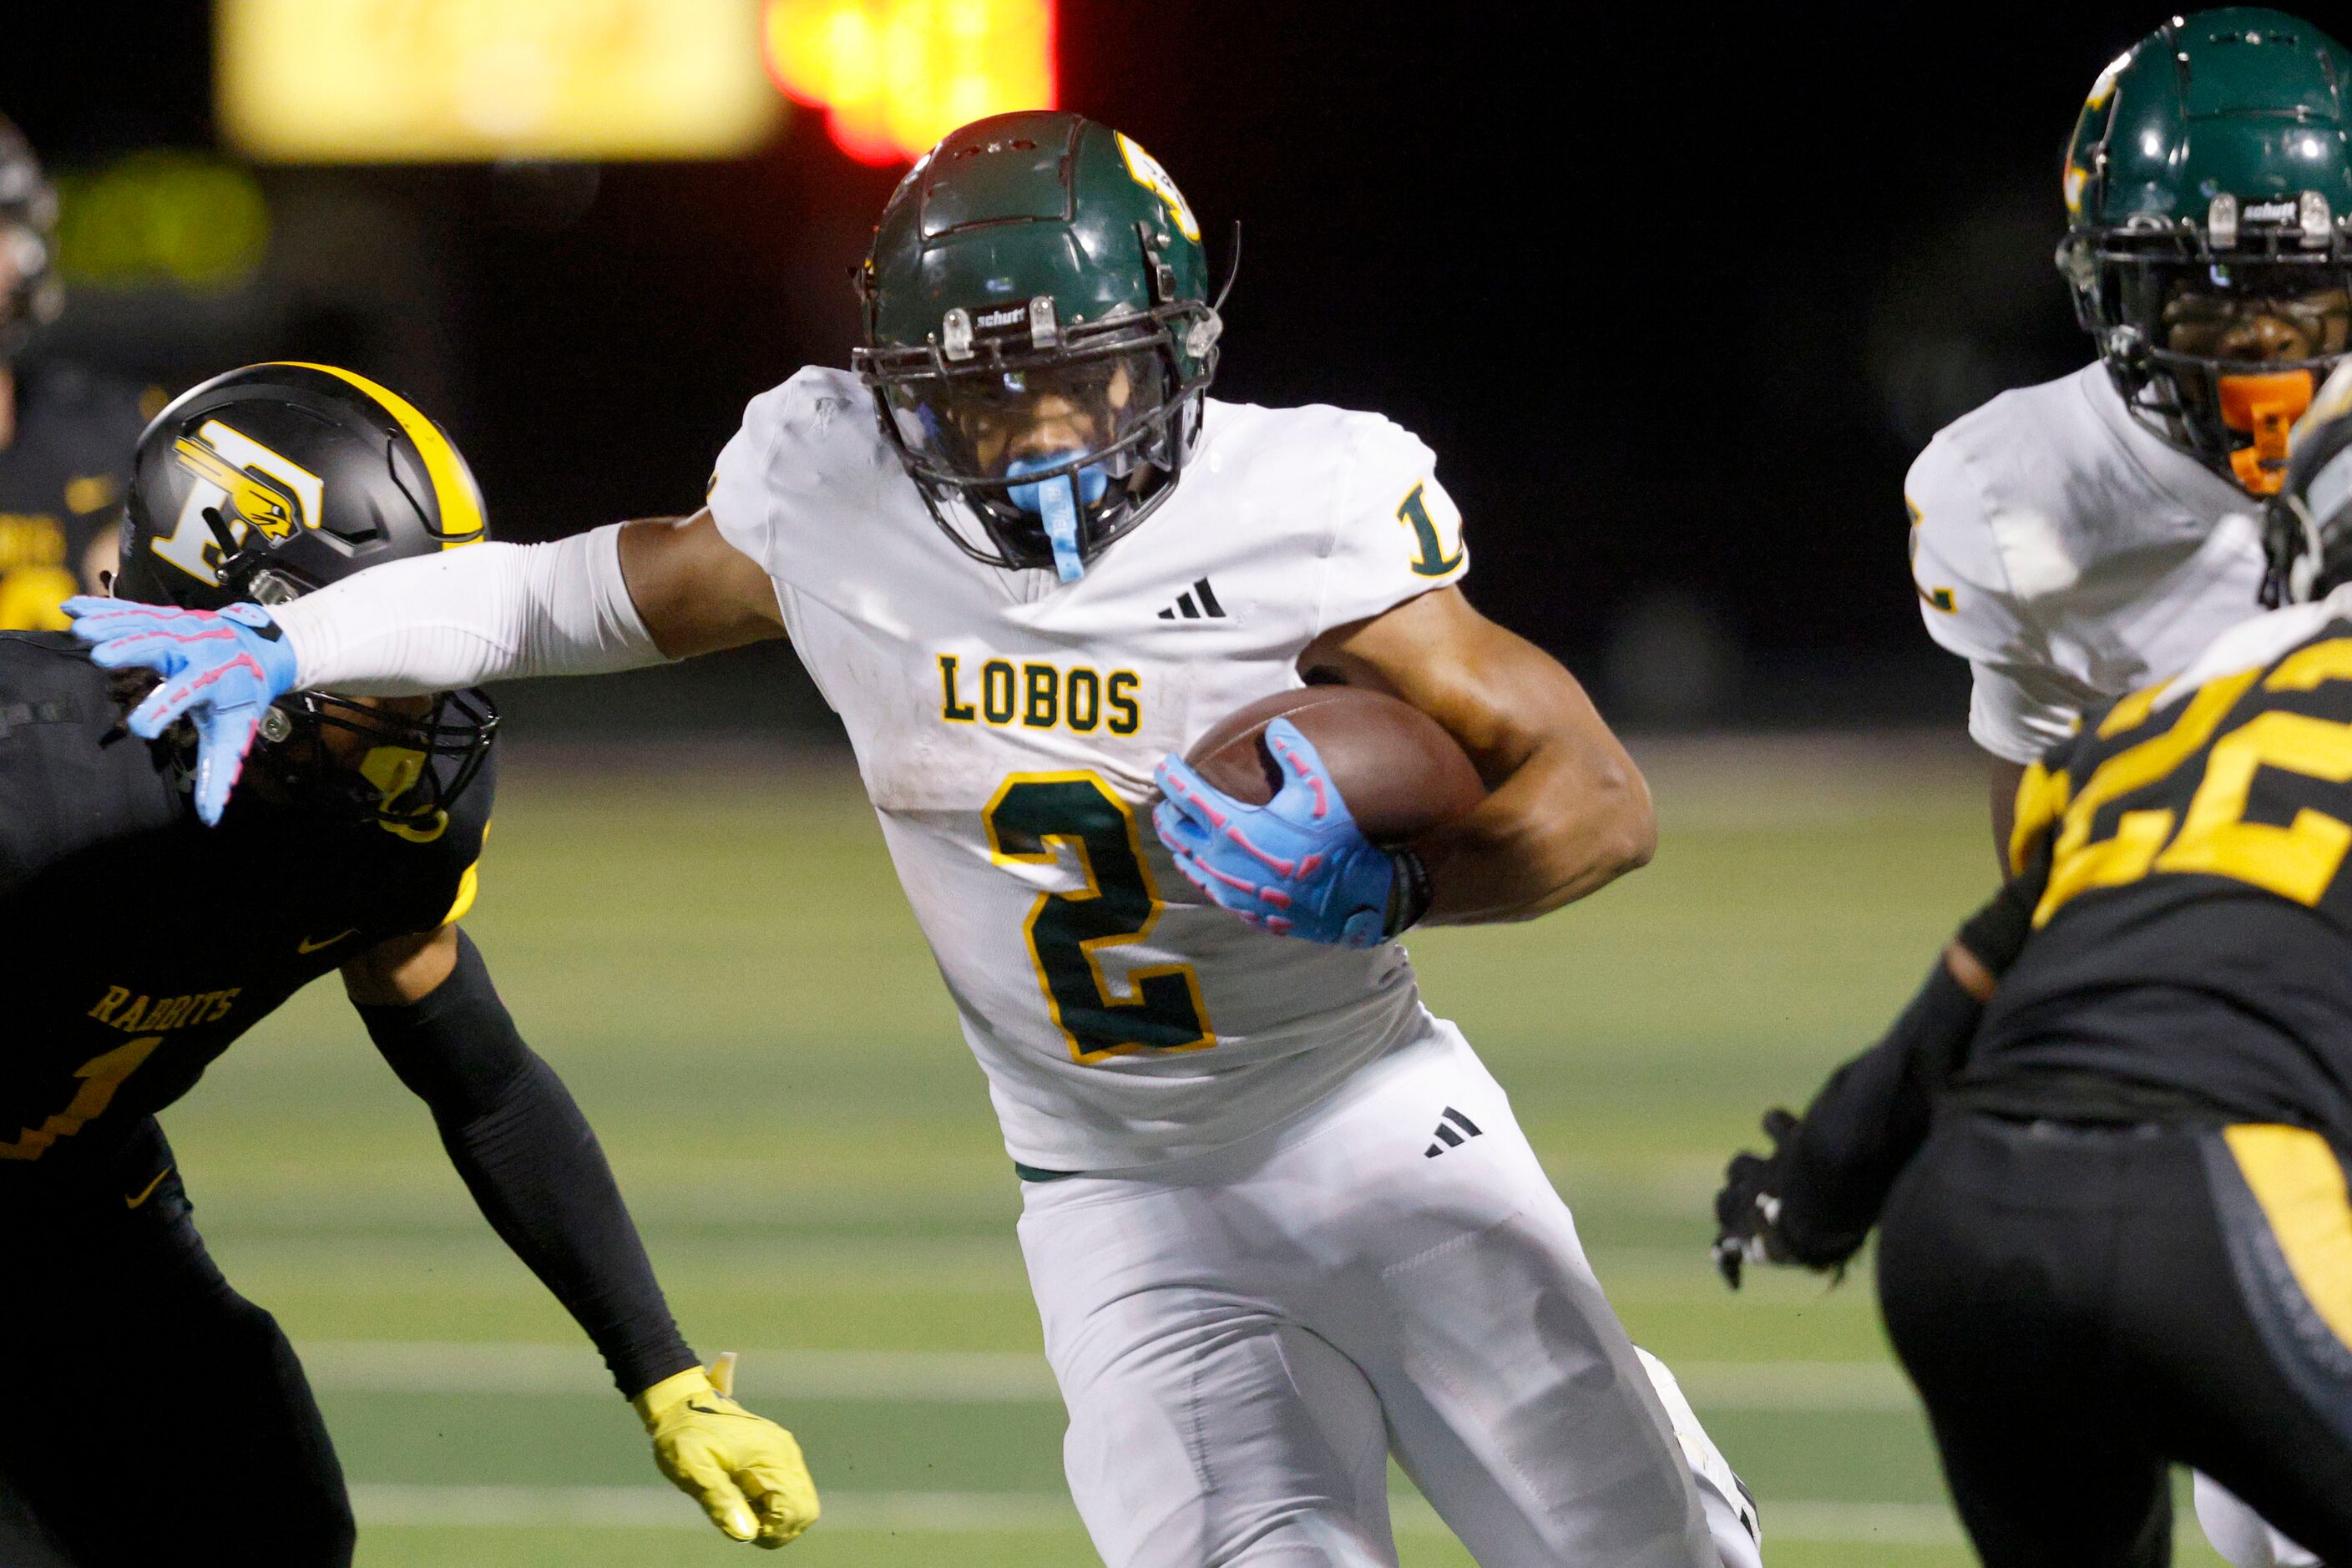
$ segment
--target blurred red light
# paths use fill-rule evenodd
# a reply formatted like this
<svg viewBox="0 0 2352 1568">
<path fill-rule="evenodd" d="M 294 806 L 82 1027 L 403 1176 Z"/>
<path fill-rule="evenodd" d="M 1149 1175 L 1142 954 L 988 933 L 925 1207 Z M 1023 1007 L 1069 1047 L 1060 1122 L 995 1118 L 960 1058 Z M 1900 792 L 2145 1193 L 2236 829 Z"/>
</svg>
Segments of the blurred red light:
<svg viewBox="0 0 2352 1568">
<path fill-rule="evenodd" d="M 885 166 L 912 161 L 884 130 L 858 113 L 835 108 L 827 110 L 826 129 L 839 150 L 856 162 L 872 166 Z"/>
<path fill-rule="evenodd" d="M 1056 106 L 1055 0 L 766 0 L 762 42 L 769 72 L 782 91 L 801 102 L 826 107 L 828 129 L 838 146 L 854 160 L 877 164 L 913 161 L 954 127 L 992 113 Z"/>
</svg>

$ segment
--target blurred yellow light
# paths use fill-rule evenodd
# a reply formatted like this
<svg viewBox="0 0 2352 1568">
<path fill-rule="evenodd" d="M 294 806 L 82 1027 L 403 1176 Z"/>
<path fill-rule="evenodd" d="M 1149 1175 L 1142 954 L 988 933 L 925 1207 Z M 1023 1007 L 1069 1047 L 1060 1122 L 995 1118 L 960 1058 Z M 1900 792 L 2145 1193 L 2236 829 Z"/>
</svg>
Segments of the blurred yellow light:
<svg viewBox="0 0 2352 1568">
<path fill-rule="evenodd" d="M 828 130 L 851 157 L 876 164 L 913 160 L 958 126 L 992 113 L 1056 106 L 1055 0 L 767 0 L 765 35 L 770 72 L 786 93 L 804 103 L 828 109 Z"/>
<path fill-rule="evenodd" d="M 783 110 L 763 76 L 759 44 L 760 0 L 217 0 L 215 93 L 220 123 L 232 144 L 258 160 L 290 162 L 469 161 L 510 158 L 690 158 L 734 156 L 752 150 L 772 133 Z"/>
</svg>

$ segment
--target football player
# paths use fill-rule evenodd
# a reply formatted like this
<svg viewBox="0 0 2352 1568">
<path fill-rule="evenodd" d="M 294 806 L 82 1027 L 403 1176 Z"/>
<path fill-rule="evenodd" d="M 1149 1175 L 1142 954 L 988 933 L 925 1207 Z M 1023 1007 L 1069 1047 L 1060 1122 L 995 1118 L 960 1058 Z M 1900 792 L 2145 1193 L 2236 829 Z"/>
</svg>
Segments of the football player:
<svg viewBox="0 0 2352 1568">
<path fill-rule="evenodd" d="M 1833 1074 L 1801 1121 L 1770 1112 L 1771 1156 L 1737 1156 L 1719 1202 L 1718 1258 L 1733 1283 L 1751 1258 L 1842 1268 L 1876 1223 L 1878 1286 L 1891 1341 L 1926 1401 L 1954 1498 L 1978 1552 L 1991 1567 L 2151 1568 L 2171 1561 L 2168 1461 L 2191 1464 L 2334 1563 L 2352 1562 L 2352 1215 L 2343 1163 L 2352 1131 L 2352 365 L 2325 389 L 2266 528 L 2266 586 L 2286 606 L 2226 631 L 2178 677 L 2127 695 L 2027 771 L 2017 804 L 2010 881 L 1946 950 L 1919 994 L 1877 1047 Z M 2238 1535 L 2234 1552 L 2276 1554 L 2271 1542 Z"/>
<path fill-rule="evenodd" d="M 493 676 L 613 670 L 787 635 L 847 729 L 897 867 L 990 1085 L 1025 1203 L 1019 1234 L 1069 1416 L 1066 1472 L 1096 1547 L 1112 1565 L 1395 1563 L 1384 1473 L 1391 1448 L 1482 1563 L 1673 1568 L 1757 1562 L 1753 1510 L 1693 1421 L 1678 1426 L 1613 1314 L 1506 1098 L 1456 1030 L 1423 1007 L 1399 933 L 1417 922 L 1528 919 L 1594 890 L 1648 858 L 1654 828 L 1641 776 L 1564 669 L 1468 606 L 1460 520 L 1422 443 L 1380 416 L 1320 406 L 1276 410 L 1209 399 L 1221 329 L 1196 216 L 1165 170 L 1130 138 L 1074 114 L 1036 111 L 986 119 L 946 137 L 898 185 L 859 275 L 866 330 L 852 373 L 810 368 L 754 400 L 719 458 L 705 510 L 677 523 L 613 526 L 537 549 L 481 548 L 373 572 L 281 607 L 187 616 L 78 601 L 79 635 L 166 678 L 131 722 L 142 733 L 187 713 L 209 737 L 196 795 L 207 811 L 226 800 L 251 714 L 284 692 L 322 687 L 425 692 Z M 1263 809 L 1221 797 L 1178 759 L 1226 713 L 1315 679 L 1355 682 L 1412 701 L 1460 739 L 1493 788 L 1483 807 L 1403 850 L 1372 847 L 1295 725 L 1271 726 L 1290 784 Z"/>
<path fill-rule="evenodd" d="M 336 970 L 374 1042 L 403 1081 L 428 1103 L 454 1163 L 493 1226 L 575 1317 L 653 1434 L 657 1461 L 731 1537 L 781 1546 L 814 1519 L 815 1498 L 791 1435 L 729 1401 L 680 1338 L 594 1137 L 557 1077 L 522 1041 L 458 921 L 475 899 L 476 860 L 492 805 L 493 709 L 478 691 L 383 702 L 310 693 L 261 710 L 250 786 L 210 829 L 192 811 L 184 731 L 128 735 L 123 712 L 153 678 L 58 633 L 0 634 L 0 950 L 9 953 L 9 1047 L 0 1057 L 0 1184 L 11 1285 L 0 1297 L 0 1350 L 16 1416 L 0 1433 L 0 1481 L 79 1568 L 176 1560 L 329 1565 L 351 1561 L 354 1528 L 339 1466 L 299 1365 L 269 1314 L 236 1294 L 209 1259 L 155 1114 L 187 1091 L 215 1056 L 309 981 Z M 118 592 L 157 607 L 279 603 L 395 562 L 484 545 L 482 504 L 460 454 L 412 405 L 362 377 L 326 366 L 278 363 L 237 370 L 190 391 L 163 412 L 137 446 Z M 230 903 L 193 924 L 148 920 L 142 906 L 202 888 L 234 889 Z M 37 1543 L 0 1537 L 0 1560 L 47 1561 Z"/>
<path fill-rule="evenodd" d="M 15 126 L 0 116 L 0 629 L 64 629 L 61 600 L 79 591 L 101 592 L 117 551 L 114 523 L 122 499 L 127 457 L 150 416 L 163 401 L 159 391 L 144 407 L 139 391 L 50 356 L 33 365 L 23 355 L 34 331 L 57 316 L 63 299 L 56 269 L 57 198 L 29 144 Z"/>
<path fill-rule="evenodd" d="M 2237 7 L 2170 19 L 2099 73 L 2069 143 L 2062 183 L 2069 226 L 2057 261 L 2100 359 L 2063 380 L 2004 394 L 1936 436 L 1906 479 L 1915 584 L 1929 634 L 1973 667 L 1969 732 L 1988 753 L 1993 837 L 2005 856 L 2016 786 L 2026 764 L 2072 731 L 2083 711 L 2177 672 L 2221 631 L 2259 611 L 2261 501 L 2279 488 L 2287 431 L 2347 348 L 2352 316 L 2352 56 L 2312 24 L 2277 11 Z M 2310 1563 L 2287 1542 L 2239 1550 L 2264 1533 L 2206 1482 L 2199 1484 L 2200 1517 L 2237 1568 Z"/>
<path fill-rule="evenodd" d="M 1906 479 L 1915 582 L 1928 632 L 1973 668 L 1969 733 L 1989 754 L 1996 848 L 2006 856 L 2008 816 L 2023 767 L 2072 731 L 2082 712 L 2179 670 L 2221 631 L 2259 611 L 2262 500 L 2278 489 L 2288 430 L 2348 344 L 2352 299 L 2352 56 L 2313 25 L 2276 11 L 2238 7 L 2168 20 L 2100 72 L 2071 140 L 2063 179 L 2069 226 L 2057 260 L 2099 360 L 2057 382 L 2005 393 L 1937 435 Z"/>
</svg>

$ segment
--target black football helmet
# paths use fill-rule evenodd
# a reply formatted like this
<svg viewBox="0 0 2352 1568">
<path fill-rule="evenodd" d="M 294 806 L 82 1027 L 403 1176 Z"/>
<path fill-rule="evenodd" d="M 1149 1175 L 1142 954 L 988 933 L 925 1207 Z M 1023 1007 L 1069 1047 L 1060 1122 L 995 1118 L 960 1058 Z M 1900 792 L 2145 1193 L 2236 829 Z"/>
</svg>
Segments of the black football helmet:
<svg viewBox="0 0 2352 1568">
<path fill-rule="evenodd" d="M 233 371 L 184 392 L 157 416 L 139 439 L 121 524 L 121 567 L 112 585 L 116 597 L 210 610 L 241 601 L 279 605 L 374 565 L 472 544 L 488 537 L 481 497 L 465 460 L 445 434 L 404 397 L 354 373 L 321 364 L 272 362 Z M 289 695 L 264 720 L 255 757 L 290 796 L 376 818 L 394 830 L 425 838 L 438 835 L 448 805 L 478 773 L 499 722 L 495 706 L 479 691 L 439 694 L 422 715 L 318 692 Z M 358 766 L 335 761 L 327 731 L 352 732 L 367 744 Z"/>
<path fill-rule="evenodd" d="M 28 142 L 12 122 L 0 115 L 0 365 L 12 360 L 36 328 L 58 315 L 63 294 L 55 271 L 57 198 Z"/>
</svg>

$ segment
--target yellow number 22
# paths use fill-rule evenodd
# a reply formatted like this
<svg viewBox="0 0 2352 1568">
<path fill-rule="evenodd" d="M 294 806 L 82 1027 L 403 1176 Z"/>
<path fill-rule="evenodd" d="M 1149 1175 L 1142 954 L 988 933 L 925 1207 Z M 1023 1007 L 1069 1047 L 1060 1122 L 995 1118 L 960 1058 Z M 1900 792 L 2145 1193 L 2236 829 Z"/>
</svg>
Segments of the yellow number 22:
<svg viewBox="0 0 2352 1568">
<path fill-rule="evenodd" d="M 2091 821 L 2103 804 L 2159 780 L 2200 746 L 2257 677 L 2249 669 L 2200 689 L 2168 731 L 2116 754 L 2094 773 L 2080 794 L 2065 805 L 2050 882 L 2033 921 L 2039 927 L 2066 900 L 2089 889 L 2129 882 L 2152 872 L 2210 874 L 2231 878 L 2309 907 L 2316 904 L 2335 879 L 2352 847 L 2352 826 L 2315 808 L 2301 807 L 2286 826 L 2244 820 L 2252 786 L 2261 769 L 2273 768 L 2336 785 L 2352 782 L 2352 725 L 2276 710 L 2262 712 L 2212 742 L 2200 784 L 2174 833 L 2170 810 L 2126 811 L 2109 839 L 2090 842 Z M 2269 690 L 2309 690 L 2327 680 L 2352 678 L 2352 639 L 2336 639 L 2304 648 L 2281 663 L 2262 684 Z"/>
</svg>

